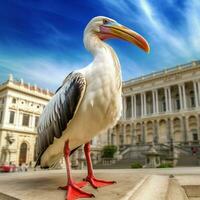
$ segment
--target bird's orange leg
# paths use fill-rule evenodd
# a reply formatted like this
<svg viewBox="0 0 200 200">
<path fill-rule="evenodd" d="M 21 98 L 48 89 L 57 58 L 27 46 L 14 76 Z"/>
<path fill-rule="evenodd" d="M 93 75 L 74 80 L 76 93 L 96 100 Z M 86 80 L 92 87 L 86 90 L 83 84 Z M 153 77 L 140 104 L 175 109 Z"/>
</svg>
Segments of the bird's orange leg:
<svg viewBox="0 0 200 200">
<path fill-rule="evenodd" d="M 70 161 L 70 155 L 69 142 L 68 140 L 65 144 L 64 150 L 64 154 L 66 165 L 67 170 L 68 182 L 67 186 L 61 187 L 60 188 L 60 189 L 67 190 L 66 200 L 73 200 L 81 198 L 87 198 L 94 197 L 94 195 L 89 193 L 87 193 L 83 191 L 78 187 L 83 186 L 86 184 L 83 182 L 79 183 L 75 183 L 72 178 L 71 176 Z"/>
<path fill-rule="evenodd" d="M 85 180 L 84 178 L 84 180 L 89 182 L 95 189 L 99 187 L 102 187 L 116 183 L 115 181 L 108 181 L 97 179 L 94 177 L 94 173 L 93 169 L 92 164 L 90 153 L 90 143 L 86 143 L 84 147 L 84 150 L 86 158 L 88 170 L 88 174 L 86 178 Z"/>
</svg>

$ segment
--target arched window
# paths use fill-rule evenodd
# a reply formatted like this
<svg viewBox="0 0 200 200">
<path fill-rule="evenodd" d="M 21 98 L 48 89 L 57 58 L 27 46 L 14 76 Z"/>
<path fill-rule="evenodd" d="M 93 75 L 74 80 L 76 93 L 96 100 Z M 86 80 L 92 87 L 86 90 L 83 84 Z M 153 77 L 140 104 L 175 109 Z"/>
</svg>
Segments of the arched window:
<svg viewBox="0 0 200 200">
<path fill-rule="evenodd" d="M 20 147 L 19 160 L 19 164 L 26 163 L 27 157 L 27 144 L 24 142 L 23 142 Z"/>
</svg>

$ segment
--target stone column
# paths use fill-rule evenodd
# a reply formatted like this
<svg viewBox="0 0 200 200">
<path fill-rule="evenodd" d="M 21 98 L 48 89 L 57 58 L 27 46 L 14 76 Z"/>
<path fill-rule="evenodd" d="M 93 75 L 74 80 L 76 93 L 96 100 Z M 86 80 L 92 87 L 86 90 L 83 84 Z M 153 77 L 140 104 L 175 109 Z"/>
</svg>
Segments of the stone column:
<svg viewBox="0 0 200 200">
<path fill-rule="evenodd" d="M 158 90 L 156 88 L 155 92 L 156 102 L 155 100 L 156 104 L 156 113 L 159 113 L 159 101 L 158 94 Z"/>
<path fill-rule="evenodd" d="M 141 115 L 142 117 L 144 113 L 144 109 L 143 98 L 143 93 L 140 93 L 141 101 Z"/>
<path fill-rule="evenodd" d="M 181 131 L 182 133 L 181 142 L 185 142 L 186 141 L 186 137 L 185 124 L 185 120 L 183 115 L 180 119 Z"/>
<path fill-rule="evenodd" d="M 184 121 L 185 135 L 185 142 L 190 142 L 191 138 L 190 139 L 189 128 L 188 116 L 186 116 L 184 117 Z"/>
<path fill-rule="evenodd" d="M 172 105 L 171 92 L 171 88 L 169 86 L 168 90 L 169 102 L 169 110 L 171 113 L 172 109 Z"/>
<path fill-rule="evenodd" d="M 125 146 L 126 142 L 126 124 L 123 124 L 123 141 L 124 139 L 123 143 Z"/>
<path fill-rule="evenodd" d="M 19 121 L 19 109 L 17 109 L 15 119 L 15 124 L 16 126 L 20 126 Z"/>
<path fill-rule="evenodd" d="M 158 133 L 158 124 L 157 120 L 155 120 L 153 125 L 154 125 L 153 139 L 154 143 L 156 143 L 157 144 L 159 140 Z"/>
<path fill-rule="evenodd" d="M 178 85 L 179 94 L 180 106 L 181 111 L 183 108 L 183 101 L 182 94 L 181 85 Z"/>
<path fill-rule="evenodd" d="M 123 96 L 123 119 L 126 119 L 126 96 Z"/>
<path fill-rule="evenodd" d="M 121 134 L 123 137 L 123 139 L 124 140 L 124 134 L 123 130 L 124 132 L 123 128 L 123 124 L 120 124 L 119 138 L 119 144 L 121 144 L 119 145 L 123 145 L 124 143 L 124 141 L 122 143 L 122 144 L 121 143 Z"/>
<path fill-rule="evenodd" d="M 132 94 L 131 96 L 131 118 L 134 118 L 134 108 L 135 110 L 134 105 L 134 99 Z"/>
<path fill-rule="evenodd" d="M 144 107 L 144 115 L 147 115 L 147 110 L 146 99 L 146 95 L 145 91 L 143 95 Z"/>
<path fill-rule="evenodd" d="M 187 129 L 186 122 L 186 118 L 184 115 L 182 118 L 182 123 L 183 121 L 182 125 L 183 127 L 181 128 L 184 128 L 180 130 L 183 130 L 183 138 L 184 140 L 182 141 L 187 142 Z"/>
<path fill-rule="evenodd" d="M 193 81 L 194 92 L 195 98 L 195 107 L 198 107 L 198 97 L 197 94 L 198 96 L 197 91 L 197 86 L 196 81 Z"/>
<path fill-rule="evenodd" d="M 183 103 L 184 101 L 183 105 L 184 109 L 187 109 L 187 103 L 186 96 L 185 87 L 185 83 L 182 84 L 183 96 Z"/>
<path fill-rule="evenodd" d="M 134 124 L 132 124 L 131 129 L 131 144 L 134 145 L 136 144 L 135 132 L 135 128 Z"/>
<path fill-rule="evenodd" d="M 167 139 L 168 137 L 168 143 L 170 143 L 172 139 L 171 126 L 171 120 L 169 119 L 167 120 L 168 124 L 167 122 L 168 128 L 168 134 Z"/>
<path fill-rule="evenodd" d="M 142 141 L 144 145 L 146 141 L 146 136 L 145 133 L 146 135 L 145 130 L 146 123 L 144 121 L 142 124 Z"/>
<path fill-rule="evenodd" d="M 166 110 L 168 113 L 169 109 L 169 105 L 168 96 L 167 88 L 164 88 L 165 98 Z"/>
<path fill-rule="evenodd" d="M 34 116 L 30 114 L 29 117 L 29 122 L 28 127 L 33 128 L 35 123 L 33 122 L 35 122 L 34 117 Z"/>
<path fill-rule="evenodd" d="M 136 98 L 136 94 L 134 94 L 134 117 L 137 118 L 137 109 Z"/>
<path fill-rule="evenodd" d="M 153 99 L 152 97 L 153 101 L 153 114 L 157 113 L 156 112 L 156 105 L 155 100 L 156 102 L 155 93 L 153 89 L 152 91 L 152 95 Z"/>
</svg>

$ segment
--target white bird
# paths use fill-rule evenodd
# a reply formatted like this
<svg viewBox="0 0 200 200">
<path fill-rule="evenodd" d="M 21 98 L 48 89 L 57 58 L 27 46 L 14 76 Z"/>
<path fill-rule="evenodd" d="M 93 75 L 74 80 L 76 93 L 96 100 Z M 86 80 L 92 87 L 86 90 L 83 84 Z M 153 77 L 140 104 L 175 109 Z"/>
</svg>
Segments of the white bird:
<svg viewBox="0 0 200 200">
<path fill-rule="evenodd" d="M 119 38 L 131 42 L 146 52 L 150 51 L 149 45 L 143 37 L 137 33 L 121 25 L 114 20 L 103 16 L 99 16 L 92 19 L 85 28 L 84 35 L 84 42 L 85 48 L 93 54 L 94 58 L 93 62 L 84 68 L 74 71 L 67 76 L 60 87 L 45 108 L 39 120 L 38 131 L 38 140 L 37 145 L 38 159 L 36 164 L 44 168 L 53 166 L 64 155 L 66 163 L 68 179 L 68 184 L 60 189 L 68 190 L 66 199 L 70 200 L 80 198 L 86 198 L 94 196 L 79 189 L 84 186 L 85 182 L 89 182 L 94 188 L 105 186 L 114 183 L 114 181 L 107 181 L 96 179 L 94 175 L 90 155 L 90 140 L 96 135 L 104 132 L 108 129 L 113 127 L 119 120 L 122 108 L 122 81 L 120 64 L 117 56 L 114 50 L 107 44 L 104 41 L 111 38 Z M 69 156 L 79 147 L 85 143 L 84 149 L 88 168 L 88 174 L 84 182 L 79 183 L 75 183 L 72 179 L 70 172 Z"/>
</svg>

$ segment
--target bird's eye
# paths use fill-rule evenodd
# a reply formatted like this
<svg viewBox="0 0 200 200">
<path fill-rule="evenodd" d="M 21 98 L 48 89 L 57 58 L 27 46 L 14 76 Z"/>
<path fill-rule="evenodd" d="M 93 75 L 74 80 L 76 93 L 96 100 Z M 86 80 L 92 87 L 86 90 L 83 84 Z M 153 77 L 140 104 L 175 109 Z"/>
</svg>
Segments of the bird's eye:
<svg viewBox="0 0 200 200">
<path fill-rule="evenodd" d="M 103 24 L 106 24 L 110 22 L 106 19 L 103 19 Z"/>
</svg>

